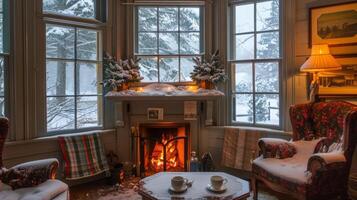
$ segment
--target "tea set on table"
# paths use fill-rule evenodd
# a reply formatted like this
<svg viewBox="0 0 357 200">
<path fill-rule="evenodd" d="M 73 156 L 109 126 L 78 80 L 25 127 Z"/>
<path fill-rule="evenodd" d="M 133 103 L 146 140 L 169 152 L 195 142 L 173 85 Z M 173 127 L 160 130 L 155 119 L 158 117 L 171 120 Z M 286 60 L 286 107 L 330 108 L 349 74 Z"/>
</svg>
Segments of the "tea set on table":
<svg viewBox="0 0 357 200">
<path fill-rule="evenodd" d="M 186 191 L 187 191 L 188 188 L 192 186 L 193 182 L 193 181 L 188 180 L 188 179 L 181 176 L 174 176 L 171 180 L 171 185 L 169 189 L 171 192 L 176 193 L 182 193 Z M 221 193 L 225 192 L 227 188 L 225 184 L 229 181 L 227 179 L 221 176 L 215 175 L 213 176 L 211 176 L 210 181 L 206 187 L 206 189 L 212 192 L 217 193 Z"/>
</svg>

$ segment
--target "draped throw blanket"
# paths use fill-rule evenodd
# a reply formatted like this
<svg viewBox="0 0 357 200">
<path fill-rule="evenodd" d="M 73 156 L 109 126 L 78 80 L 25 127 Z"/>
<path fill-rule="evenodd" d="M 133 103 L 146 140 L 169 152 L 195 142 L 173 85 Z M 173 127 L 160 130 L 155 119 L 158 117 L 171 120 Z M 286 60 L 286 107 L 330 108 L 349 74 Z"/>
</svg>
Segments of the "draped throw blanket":
<svg viewBox="0 0 357 200">
<path fill-rule="evenodd" d="M 94 133 L 96 134 L 91 134 L 71 136 L 59 137 L 58 139 L 59 143 L 62 153 L 65 164 L 65 176 L 67 180 L 73 180 L 93 176 L 105 172 L 109 171 L 108 164 L 104 152 L 103 146 L 98 133 Z"/>
<path fill-rule="evenodd" d="M 258 155 L 258 142 L 259 138 L 266 136 L 266 132 L 260 130 L 245 128 L 244 129 L 238 128 L 226 128 L 225 131 L 223 150 L 222 161 L 222 165 L 227 167 L 239 169 L 244 170 L 251 171 L 251 161 L 254 160 L 256 155 Z"/>
</svg>

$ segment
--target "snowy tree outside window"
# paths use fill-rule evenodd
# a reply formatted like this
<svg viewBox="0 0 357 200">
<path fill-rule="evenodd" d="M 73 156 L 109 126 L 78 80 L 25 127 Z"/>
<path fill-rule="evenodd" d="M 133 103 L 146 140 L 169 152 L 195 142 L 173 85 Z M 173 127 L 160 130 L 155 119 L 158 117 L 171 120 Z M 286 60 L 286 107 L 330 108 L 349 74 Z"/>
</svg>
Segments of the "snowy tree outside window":
<svg viewBox="0 0 357 200">
<path fill-rule="evenodd" d="M 102 64 L 100 61 L 100 53 L 98 41 L 100 33 L 99 31 L 68 26 L 62 26 L 51 24 L 46 24 L 46 71 L 47 103 L 47 131 L 50 132 L 68 130 L 74 130 L 86 128 L 100 127 L 102 124 L 102 87 L 100 83 L 102 80 Z"/>
<path fill-rule="evenodd" d="M 95 1 L 97 0 L 43 0 L 43 11 L 49 13 L 59 14 L 63 15 L 80 17 L 85 18 L 95 18 Z"/>
<path fill-rule="evenodd" d="M 271 126 L 280 127 L 280 72 L 281 59 L 280 56 L 280 11 L 279 0 L 264 0 L 262 1 L 252 1 L 251 3 L 237 4 L 233 6 L 233 20 L 235 23 L 232 29 L 233 31 L 232 38 L 233 44 L 232 53 L 234 74 L 232 75 L 233 91 L 233 121 L 239 123 L 266 126 Z"/>
<path fill-rule="evenodd" d="M 173 6 L 136 6 L 136 46 L 135 55 L 140 59 L 141 74 L 144 78 L 143 82 L 187 82 L 191 81 L 190 74 L 193 70 L 194 63 L 192 58 L 203 54 L 202 23 L 202 7 Z"/>
<path fill-rule="evenodd" d="M 5 79 L 5 68 L 7 67 L 7 63 L 9 50 L 9 1 L 7 0 L 0 0 L 0 116 L 4 116 L 5 114 L 5 90 L 6 86 Z"/>
</svg>

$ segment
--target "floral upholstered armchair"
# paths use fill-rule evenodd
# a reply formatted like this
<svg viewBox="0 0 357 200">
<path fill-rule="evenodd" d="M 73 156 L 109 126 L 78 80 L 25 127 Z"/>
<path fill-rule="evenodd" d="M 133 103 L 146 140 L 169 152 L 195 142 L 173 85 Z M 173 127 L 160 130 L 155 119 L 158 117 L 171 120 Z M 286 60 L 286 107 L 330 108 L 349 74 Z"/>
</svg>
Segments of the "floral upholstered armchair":
<svg viewBox="0 0 357 200">
<path fill-rule="evenodd" d="M 34 161 L 20 164 L 8 169 L 3 166 L 2 154 L 8 132 L 9 124 L 8 119 L 0 116 L 0 199 L 13 200 L 45 200 L 49 199 L 60 200 L 65 200 L 69 199 L 68 186 L 64 183 L 55 179 L 58 163 L 57 159 L 47 159 Z"/>
<path fill-rule="evenodd" d="M 253 171 L 252 183 L 254 194 L 254 199 L 257 199 L 257 190 L 258 182 L 262 182 L 270 188 L 276 191 L 288 194 L 297 199 L 321 200 L 330 199 L 348 199 L 347 189 L 349 173 L 351 165 L 353 153 L 356 145 L 357 137 L 357 106 L 340 100 L 335 102 L 320 102 L 295 105 L 290 108 L 290 116 L 293 129 L 293 136 L 292 141 L 288 141 L 280 139 L 264 138 L 260 139 L 258 143 L 260 150 L 260 156 L 253 161 L 252 169 Z"/>
</svg>

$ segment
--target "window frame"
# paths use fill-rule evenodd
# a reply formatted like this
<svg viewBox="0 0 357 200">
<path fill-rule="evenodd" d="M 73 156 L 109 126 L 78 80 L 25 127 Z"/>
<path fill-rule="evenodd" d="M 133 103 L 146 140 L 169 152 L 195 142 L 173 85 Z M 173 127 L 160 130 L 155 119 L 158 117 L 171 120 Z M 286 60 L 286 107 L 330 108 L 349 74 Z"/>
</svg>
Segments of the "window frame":
<svg viewBox="0 0 357 200">
<path fill-rule="evenodd" d="M 41 1 L 41 6 L 42 14 L 44 17 L 57 18 L 67 20 L 65 19 L 70 20 L 86 22 L 93 23 L 100 22 L 104 22 L 106 21 L 106 17 L 105 12 L 106 14 L 106 9 L 107 1 L 99 0 L 94 0 L 94 17 L 82 17 L 74 15 L 70 15 L 57 12 L 49 11 L 45 11 L 43 8 L 43 1 L 45 0 L 38 0 Z"/>
<path fill-rule="evenodd" d="M 68 15 L 64 15 L 60 13 L 42 11 L 43 21 L 43 28 L 42 30 L 44 34 L 44 53 L 43 57 L 44 69 L 44 76 L 46 77 L 47 64 L 46 64 L 48 60 L 53 61 L 73 62 L 74 66 L 74 91 L 73 95 L 47 95 L 47 86 L 46 79 L 44 79 L 45 83 L 44 100 L 45 105 L 44 132 L 44 136 L 60 135 L 61 134 L 77 133 L 103 129 L 105 120 L 105 108 L 106 102 L 104 97 L 105 89 L 102 83 L 104 73 L 103 62 L 103 49 L 104 41 L 103 39 L 105 27 L 105 13 L 105 5 L 104 1 L 96 0 L 96 2 L 102 2 L 96 5 L 97 7 L 95 11 L 95 18 L 84 18 Z M 74 46 L 74 54 L 73 58 L 48 58 L 46 51 L 46 29 L 47 25 L 52 25 L 73 28 L 75 33 Z M 47 98 L 51 97 L 69 97 L 74 99 L 74 129 L 55 130 L 49 131 L 47 128 Z M 78 87 L 77 77 L 78 79 L 78 63 L 87 63 L 101 65 L 101 79 L 99 83 L 101 88 L 101 93 L 86 95 L 77 94 Z M 97 103 L 99 109 L 97 110 L 98 116 L 98 122 L 101 126 L 94 126 L 81 128 L 77 127 L 77 107 L 78 97 L 94 97 L 98 98 Z M 76 54 L 77 50 L 77 30 L 81 30 L 80 29 L 96 31 L 97 33 L 97 60 L 78 59 Z M 41 0 L 41 9 L 43 4 Z"/>
<path fill-rule="evenodd" d="M 156 63 L 157 68 L 158 72 L 157 81 L 153 81 L 141 82 L 140 85 L 147 85 L 153 83 L 160 83 L 176 85 L 189 85 L 194 84 L 194 80 L 188 81 L 181 81 L 181 58 L 188 58 L 199 57 L 203 59 L 205 55 L 205 32 L 204 34 L 205 28 L 205 6 L 203 5 L 178 4 L 172 5 L 161 4 L 157 5 L 135 5 L 133 9 L 134 9 L 133 15 L 134 19 L 134 33 L 133 44 L 134 42 L 133 54 L 134 58 L 145 58 L 143 57 L 152 58 L 157 58 Z M 199 8 L 200 12 L 200 27 L 199 31 L 180 31 L 180 8 Z M 159 7 L 178 8 L 178 31 L 159 31 Z M 151 8 L 157 8 L 157 29 L 154 31 L 139 31 L 138 28 L 138 7 Z M 178 62 L 179 74 L 178 81 L 170 82 L 160 81 L 160 58 L 177 58 Z M 180 33 L 200 33 L 200 49 L 198 54 L 181 54 L 180 43 Z M 178 33 L 178 54 L 160 54 L 159 51 L 160 50 L 159 43 L 159 33 Z M 139 34 L 140 32 L 147 33 L 155 33 L 157 36 L 157 45 L 156 50 L 157 54 L 142 54 L 138 53 Z"/>
<path fill-rule="evenodd" d="M 2 49 L 3 47 L 2 52 L 0 50 L 0 59 L 2 59 L 3 65 L 3 76 L 4 82 L 3 95 L 0 96 L 0 98 L 4 99 L 3 105 L 4 103 L 4 115 L 5 117 L 9 115 L 9 74 L 9 69 L 8 69 L 10 62 L 10 56 L 11 56 L 10 52 L 11 44 L 10 45 L 11 40 L 10 35 L 11 27 L 10 23 L 11 19 L 10 7 L 11 1 L 9 0 L 3 0 L 2 3 L 2 10 L 0 10 L 0 14 L 2 21 L 1 23 L 2 27 L 2 38 L 0 38 L 1 39 L 3 40 L 2 43 L 3 44 Z"/>
<path fill-rule="evenodd" d="M 3 105 L 4 103 L 4 115 L 1 115 L 1 112 L 0 115 L 0 116 L 5 117 L 7 117 L 9 113 L 9 103 L 8 99 L 9 95 L 8 96 L 9 90 L 9 86 L 8 82 L 9 78 L 8 68 L 9 66 L 10 54 L 8 53 L 0 53 L 0 59 L 2 59 L 3 65 L 3 73 L 2 71 L 4 78 L 4 88 L 3 95 L 0 95 L 0 98 L 3 98 L 4 100 Z"/>
<path fill-rule="evenodd" d="M 257 3 L 264 2 L 270 0 L 242 0 L 244 1 L 232 2 L 230 5 L 229 12 L 230 10 L 229 37 L 229 41 L 231 41 L 229 45 L 230 52 L 229 55 L 230 59 L 228 62 L 228 66 L 230 66 L 230 71 L 231 75 L 229 89 L 229 104 L 231 108 L 229 113 L 230 123 L 235 126 L 242 126 L 263 128 L 276 129 L 281 130 L 283 127 L 283 107 L 284 105 L 283 100 L 284 100 L 282 92 L 283 92 L 283 65 L 284 61 L 283 56 L 283 18 L 282 20 L 283 12 L 283 1 L 279 0 L 279 25 L 278 30 L 272 30 L 257 31 L 256 22 L 256 11 Z M 256 106 L 255 104 L 256 100 L 255 98 L 256 94 L 268 94 L 278 95 L 279 105 L 279 124 L 277 125 L 271 124 L 257 123 L 255 110 Z M 256 63 L 273 63 L 277 62 L 279 67 L 278 71 L 279 87 L 279 92 L 255 92 L 255 68 Z M 279 35 L 279 58 L 257 58 L 257 34 L 277 32 L 278 31 Z M 235 26 L 235 10 L 236 6 L 241 5 L 245 5 L 247 4 L 254 4 L 254 31 L 250 32 L 236 33 Z M 253 102 L 253 119 L 252 123 L 235 121 L 235 116 L 236 108 L 234 99 L 236 94 L 251 94 Z M 236 64 L 241 64 L 244 63 L 248 63 L 252 64 L 252 92 L 237 92 L 235 88 L 235 72 Z M 246 34 L 254 34 L 254 59 L 245 59 L 239 60 L 235 58 L 236 35 L 243 35 Z"/>
</svg>

